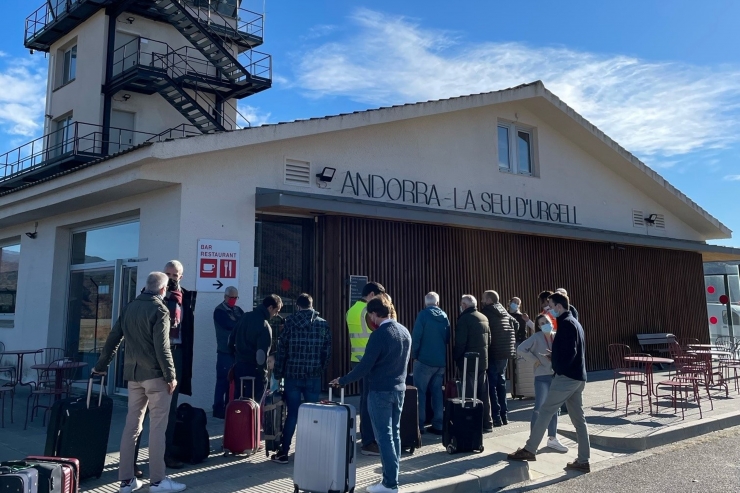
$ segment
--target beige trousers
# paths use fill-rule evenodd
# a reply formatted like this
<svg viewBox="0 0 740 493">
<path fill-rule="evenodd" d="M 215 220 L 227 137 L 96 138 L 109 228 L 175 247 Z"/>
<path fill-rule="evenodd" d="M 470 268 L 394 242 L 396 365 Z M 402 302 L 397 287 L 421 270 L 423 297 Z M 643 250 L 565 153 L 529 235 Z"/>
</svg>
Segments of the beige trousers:
<svg viewBox="0 0 740 493">
<path fill-rule="evenodd" d="M 138 382 L 128 381 L 128 412 L 121 440 L 120 451 L 119 480 L 123 481 L 134 478 L 135 462 L 135 451 L 137 439 L 140 434 L 147 407 L 150 413 L 149 450 L 149 465 L 150 481 L 154 483 L 162 480 L 166 477 L 164 457 L 169 410 L 172 397 L 168 391 L 168 386 L 164 379 L 159 378 Z"/>
</svg>

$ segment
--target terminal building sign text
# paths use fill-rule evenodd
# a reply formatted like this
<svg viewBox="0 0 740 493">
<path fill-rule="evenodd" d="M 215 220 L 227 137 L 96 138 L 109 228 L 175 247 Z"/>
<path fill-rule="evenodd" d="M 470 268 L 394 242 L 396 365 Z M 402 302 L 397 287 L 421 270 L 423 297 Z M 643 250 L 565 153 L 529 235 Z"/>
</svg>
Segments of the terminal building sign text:
<svg viewBox="0 0 740 493">
<path fill-rule="evenodd" d="M 441 207 L 449 201 L 455 210 L 470 211 L 568 224 L 578 225 L 576 207 L 570 205 L 525 198 L 491 192 L 474 193 L 470 190 L 460 190 L 453 188 L 451 198 L 448 193 L 441 198 L 435 184 L 430 185 L 425 182 L 393 178 L 387 179 L 379 175 L 354 173 L 347 170 L 340 193 L 375 199 L 385 199 L 396 202 Z"/>
</svg>

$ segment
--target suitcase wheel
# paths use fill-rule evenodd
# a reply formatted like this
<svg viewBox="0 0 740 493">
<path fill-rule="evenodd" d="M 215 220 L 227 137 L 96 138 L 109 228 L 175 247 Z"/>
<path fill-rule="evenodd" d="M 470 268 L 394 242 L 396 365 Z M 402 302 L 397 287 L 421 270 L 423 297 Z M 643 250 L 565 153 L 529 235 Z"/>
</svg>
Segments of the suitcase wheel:
<svg viewBox="0 0 740 493">
<path fill-rule="evenodd" d="M 452 445 L 448 445 L 446 451 L 447 449 L 447 453 L 451 455 L 456 453 L 456 448 Z"/>
<path fill-rule="evenodd" d="M 230 452 L 228 450 L 224 449 L 223 451 L 223 455 L 224 457 L 228 457 L 230 454 Z"/>
<path fill-rule="evenodd" d="M 485 452 L 484 451 L 484 446 L 481 446 L 478 452 L 481 453 Z"/>
</svg>

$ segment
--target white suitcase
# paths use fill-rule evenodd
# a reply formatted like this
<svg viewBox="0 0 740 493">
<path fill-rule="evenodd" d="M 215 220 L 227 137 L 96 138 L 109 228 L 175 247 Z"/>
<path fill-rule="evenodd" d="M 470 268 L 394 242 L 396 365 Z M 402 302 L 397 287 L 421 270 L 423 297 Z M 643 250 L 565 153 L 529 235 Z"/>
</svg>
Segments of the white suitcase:
<svg viewBox="0 0 740 493">
<path fill-rule="evenodd" d="M 356 440 L 356 411 L 353 405 L 344 404 L 344 389 L 341 389 L 341 403 L 305 403 L 300 406 L 298 416 L 293 479 L 295 492 L 303 491 L 313 493 L 350 493 L 354 491 L 356 480 L 355 444 Z M 332 392 L 330 388 L 328 401 L 332 401 Z"/>
</svg>

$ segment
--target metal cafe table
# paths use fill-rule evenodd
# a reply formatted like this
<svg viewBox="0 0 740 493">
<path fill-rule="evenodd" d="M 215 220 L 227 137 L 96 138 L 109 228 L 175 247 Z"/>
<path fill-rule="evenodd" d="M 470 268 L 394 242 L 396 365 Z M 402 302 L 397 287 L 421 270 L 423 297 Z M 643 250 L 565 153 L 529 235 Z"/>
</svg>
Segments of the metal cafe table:
<svg viewBox="0 0 740 493">
<path fill-rule="evenodd" d="M 623 360 L 645 364 L 645 375 L 646 373 L 648 392 L 651 397 L 657 395 L 653 385 L 653 364 L 670 364 L 674 363 L 674 359 L 652 356 L 625 356 Z"/>
<path fill-rule="evenodd" d="M 729 395 L 729 389 L 720 368 L 718 371 L 714 371 L 713 362 L 714 356 L 721 360 L 724 358 L 731 359 L 734 353 L 725 349 L 689 349 L 687 352 L 691 354 L 696 354 L 705 358 L 705 363 L 710 370 L 708 375 L 709 379 L 708 386 L 710 388 L 725 388 L 727 397 Z M 719 381 L 715 381 L 715 376 L 719 377 Z"/>
<path fill-rule="evenodd" d="M 64 384 L 64 374 L 65 370 L 69 370 L 82 368 L 88 366 L 88 363 L 83 362 L 79 362 L 59 360 L 49 363 L 33 365 L 31 368 L 37 370 L 48 372 L 55 372 L 55 400 L 60 400 L 62 391 Z"/>
<path fill-rule="evenodd" d="M 23 385 L 31 387 L 34 385 L 34 382 L 29 382 L 25 383 L 22 381 L 23 373 L 22 374 L 23 366 L 23 360 L 25 355 L 30 354 L 37 354 L 42 352 L 44 350 L 40 349 L 29 350 L 27 349 L 19 349 L 17 350 L 7 350 L 1 353 L 0 352 L 0 356 L 4 356 L 6 355 L 11 356 L 15 354 L 17 361 L 15 384 L 23 386 Z"/>
</svg>

